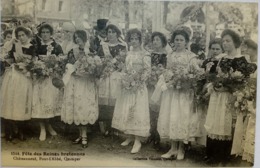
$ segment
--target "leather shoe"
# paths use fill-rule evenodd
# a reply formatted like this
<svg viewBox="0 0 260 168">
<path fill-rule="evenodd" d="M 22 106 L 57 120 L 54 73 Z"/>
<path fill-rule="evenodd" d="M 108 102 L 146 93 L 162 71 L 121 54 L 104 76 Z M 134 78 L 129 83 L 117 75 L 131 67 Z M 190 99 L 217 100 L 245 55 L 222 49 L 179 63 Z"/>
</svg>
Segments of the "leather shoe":
<svg viewBox="0 0 260 168">
<path fill-rule="evenodd" d="M 79 137 L 71 142 L 74 144 L 78 144 L 82 142 L 82 137 Z"/>
</svg>

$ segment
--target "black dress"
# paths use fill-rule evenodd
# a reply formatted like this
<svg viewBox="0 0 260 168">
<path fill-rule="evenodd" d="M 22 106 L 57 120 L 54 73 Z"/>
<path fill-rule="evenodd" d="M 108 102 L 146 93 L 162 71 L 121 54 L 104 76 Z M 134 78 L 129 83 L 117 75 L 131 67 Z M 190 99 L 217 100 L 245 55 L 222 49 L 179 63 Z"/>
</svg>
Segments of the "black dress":
<svg viewBox="0 0 260 168">
<path fill-rule="evenodd" d="M 61 46 L 53 40 L 50 44 L 53 48 L 52 52 L 50 53 L 56 55 L 56 56 L 60 56 L 58 55 L 63 54 L 63 51 Z M 38 45 L 37 54 L 40 55 L 46 55 L 47 53 L 47 49 L 48 45 L 46 44 L 41 43 L 39 44 Z"/>
<path fill-rule="evenodd" d="M 120 44 L 112 45 L 107 44 L 109 49 L 109 51 L 111 55 L 113 58 L 120 54 L 120 50 L 121 51 L 125 50 L 126 52 L 126 46 L 124 44 L 118 43 Z M 105 55 L 104 48 L 101 44 L 98 50 L 98 54 L 101 58 L 104 57 L 105 57 Z"/>
<path fill-rule="evenodd" d="M 102 126 L 101 126 L 101 130 L 105 129 L 105 135 L 109 133 L 111 133 L 111 123 L 113 115 L 115 103 L 116 99 L 115 100 L 115 95 L 113 91 L 118 88 L 117 87 L 118 81 L 112 78 L 118 77 L 117 72 L 120 69 L 116 68 L 114 72 L 107 78 L 101 82 L 99 89 L 99 111 L 100 111 L 99 115 L 99 119 L 100 121 L 105 121 L 106 123 L 106 129 Z M 109 54 L 113 57 L 110 59 L 114 58 L 120 54 L 120 51 L 126 51 L 127 49 L 126 45 L 123 43 L 119 43 L 114 45 L 107 42 L 101 42 L 101 44 L 98 50 L 97 54 L 101 59 L 105 58 L 109 58 Z M 106 83 L 110 83 L 107 86 Z M 101 125 L 102 125 L 103 122 L 101 122 Z"/>
<path fill-rule="evenodd" d="M 148 139 L 147 143 L 153 142 L 154 147 L 155 149 L 159 149 L 160 137 L 160 136 L 157 130 L 157 125 L 159 113 L 159 108 L 157 105 L 151 104 L 151 100 L 149 100 L 150 106 L 150 121 L 151 127 L 150 131 L 151 135 Z M 161 64 L 165 69 L 167 65 L 167 55 L 166 53 L 162 53 L 152 52 L 151 55 L 151 63 L 152 67 L 154 66 L 158 67 L 157 66 Z M 149 99 L 150 99 L 154 91 L 154 86 L 148 86 L 148 91 Z"/>
</svg>

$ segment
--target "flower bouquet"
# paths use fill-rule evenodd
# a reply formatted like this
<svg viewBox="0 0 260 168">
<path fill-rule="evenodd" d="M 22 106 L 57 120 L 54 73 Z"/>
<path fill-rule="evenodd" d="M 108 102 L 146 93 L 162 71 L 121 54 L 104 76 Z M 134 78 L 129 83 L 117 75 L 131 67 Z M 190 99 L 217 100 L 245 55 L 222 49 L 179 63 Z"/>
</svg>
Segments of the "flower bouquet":
<svg viewBox="0 0 260 168">
<path fill-rule="evenodd" d="M 86 76 L 90 75 L 95 77 L 99 76 L 99 73 L 102 65 L 102 61 L 101 61 L 100 57 L 96 56 L 92 57 L 83 57 L 77 60 L 74 65 L 75 69 L 76 69 L 74 73 L 75 75 L 83 77 Z"/>
<path fill-rule="evenodd" d="M 64 70 L 63 69 L 60 65 L 60 59 L 55 55 L 48 55 L 46 56 L 39 56 L 39 59 L 36 57 L 32 63 L 33 63 L 32 72 L 34 79 L 36 79 L 48 77 L 50 76 L 54 78 L 57 77 L 61 76 Z"/>
<path fill-rule="evenodd" d="M 254 106 L 256 101 L 256 85 L 247 85 L 243 90 L 239 90 L 233 93 L 233 99 L 232 103 L 236 110 L 240 112 L 241 112 L 245 115 L 251 112 L 251 110 L 255 108 Z"/>
<path fill-rule="evenodd" d="M 229 91 L 229 92 L 233 93 L 238 90 L 242 90 L 246 85 L 249 78 L 249 75 L 255 71 L 257 67 L 255 64 L 252 64 L 247 62 L 244 57 L 240 57 L 240 58 L 231 59 L 227 59 L 225 58 L 221 60 L 217 68 L 217 73 L 213 82 L 214 86 L 216 90 L 223 88 L 225 88 L 225 91 Z"/>
<path fill-rule="evenodd" d="M 152 66 L 151 71 L 151 73 L 147 81 L 148 86 L 150 86 L 154 87 L 157 83 L 159 79 L 160 75 L 162 75 L 166 70 L 163 66 L 162 64 L 158 64 L 158 66 Z"/>
<path fill-rule="evenodd" d="M 128 91 L 136 93 L 135 92 L 138 90 L 142 90 L 144 88 L 146 79 L 145 77 L 145 73 L 139 73 L 134 70 L 130 70 L 122 72 L 122 78 L 121 82 L 122 86 L 123 89 Z M 143 70 L 142 72 L 144 72 Z"/>
<path fill-rule="evenodd" d="M 118 71 L 120 72 L 124 69 L 125 65 L 126 52 L 125 50 L 121 50 L 119 54 L 120 55 L 115 56 L 114 58 L 110 55 L 108 55 L 104 58 L 102 58 L 102 65 L 103 65 L 102 69 L 101 78 L 104 79 L 110 76 L 114 71 Z"/>
<path fill-rule="evenodd" d="M 14 55 L 16 59 L 17 63 L 14 64 L 14 67 L 19 71 L 26 75 L 28 77 L 32 76 L 31 75 L 30 70 L 31 72 L 32 66 L 32 56 L 30 55 L 22 54 L 14 53 Z"/>
<path fill-rule="evenodd" d="M 172 72 L 172 76 L 171 79 L 166 80 L 166 84 L 167 82 L 170 87 L 173 87 L 177 89 L 193 89 L 197 87 L 197 81 L 204 79 L 205 77 L 203 70 L 200 71 L 200 70 L 191 69 L 191 68 L 184 65 L 178 64 L 177 64 L 173 66 L 172 67 L 170 71 Z M 169 74 L 169 72 L 166 72 L 166 74 Z"/>
</svg>

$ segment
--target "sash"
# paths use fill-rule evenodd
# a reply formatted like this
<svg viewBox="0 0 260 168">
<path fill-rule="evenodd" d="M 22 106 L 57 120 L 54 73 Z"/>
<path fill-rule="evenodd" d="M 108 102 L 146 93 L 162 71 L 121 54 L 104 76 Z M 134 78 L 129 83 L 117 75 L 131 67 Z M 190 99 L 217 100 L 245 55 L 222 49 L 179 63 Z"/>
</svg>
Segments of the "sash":
<svg viewBox="0 0 260 168">
<path fill-rule="evenodd" d="M 237 116 L 236 122 L 234 135 L 233 140 L 231 154 L 232 156 L 233 154 L 237 156 L 242 154 L 242 148 L 243 132 L 244 128 L 242 127 L 244 126 L 243 121 L 243 115 L 240 111 Z"/>
</svg>

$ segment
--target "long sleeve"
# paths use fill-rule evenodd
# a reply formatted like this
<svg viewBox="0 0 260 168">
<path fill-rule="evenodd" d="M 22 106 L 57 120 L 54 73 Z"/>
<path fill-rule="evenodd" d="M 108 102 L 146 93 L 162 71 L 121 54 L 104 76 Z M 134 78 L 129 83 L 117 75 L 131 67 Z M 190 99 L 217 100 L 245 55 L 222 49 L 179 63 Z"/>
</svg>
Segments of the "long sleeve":
<svg viewBox="0 0 260 168">
<path fill-rule="evenodd" d="M 158 103 L 160 99 L 161 95 L 163 91 L 167 90 L 167 89 L 164 77 L 162 74 L 159 78 L 159 79 L 155 87 L 155 89 L 152 95 L 151 100 L 156 103 Z"/>
<path fill-rule="evenodd" d="M 201 68 L 200 63 L 199 61 L 201 61 L 196 58 L 198 57 L 195 57 L 191 58 L 191 59 L 189 63 L 189 66 L 190 72 L 198 73 L 202 73 L 205 71 L 203 70 L 205 69 Z"/>
<path fill-rule="evenodd" d="M 62 54 L 63 54 L 63 52 L 62 47 L 58 44 L 57 43 L 55 44 L 54 53 L 57 57 L 58 56 Z"/>
<path fill-rule="evenodd" d="M 144 56 L 143 61 L 144 70 L 143 75 L 143 80 L 146 81 L 149 77 L 151 73 L 151 58 L 148 56 Z"/>
</svg>

